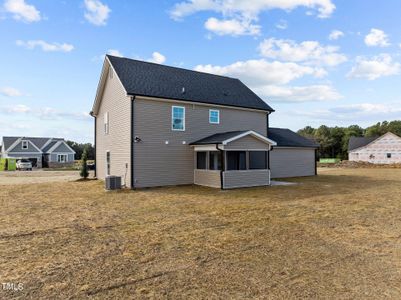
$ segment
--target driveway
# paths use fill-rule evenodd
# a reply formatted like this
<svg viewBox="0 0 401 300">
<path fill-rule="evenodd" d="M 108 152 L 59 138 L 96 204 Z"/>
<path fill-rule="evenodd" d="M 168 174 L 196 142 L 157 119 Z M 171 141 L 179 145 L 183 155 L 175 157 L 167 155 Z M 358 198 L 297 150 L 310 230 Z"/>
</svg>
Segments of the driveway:
<svg viewBox="0 0 401 300">
<path fill-rule="evenodd" d="M 59 182 L 74 181 L 80 178 L 79 171 L 52 171 L 36 170 L 31 171 L 12 171 L 0 172 L 0 185 L 10 185 L 33 184 L 38 183 Z M 89 176 L 93 177 L 93 173 Z"/>
</svg>

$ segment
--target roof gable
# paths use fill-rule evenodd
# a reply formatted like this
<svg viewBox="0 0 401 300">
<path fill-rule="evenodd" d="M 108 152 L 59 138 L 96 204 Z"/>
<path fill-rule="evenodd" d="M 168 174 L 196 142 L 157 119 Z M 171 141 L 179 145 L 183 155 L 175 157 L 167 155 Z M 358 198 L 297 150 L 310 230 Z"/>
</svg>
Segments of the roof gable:
<svg viewBox="0 0 401 300">
<path fill-rule="evenodd" d="M 376 143 L 377 142 L 387 137 L 391 137 L 396 138 L 396 139 L 401 141 L 401 137 L 391 132 L 388 132 L 383 135 L 378 137 L 379 136 L 371 137 L 351 137 L 349 144 L 348 150 L 349 152 L 354 151 L 358 149 L 363 148 Z"/>
<path fill-rule="evenodd" d="M 267 111 L 274 111 L 271 107 L 253 92 L 238 79 L 210 74 L 163 65 L 107 55 L 106 60 L 110 62 L 125 90 L 128 95 L 146 96 L 160 98 L 212 104 L 217 105 L 230 106 L 262 110 Z M 98 95 L 101 89 L 102 88 L 98 88 Z"/>
<path fill-rule="evenodd" d="M 75 154 L 75 151 L 71 148 L 68 145 L 65 141 L 58 141 L 50 147 L 49 148 L 47 151 L 49 153 L 71 153 Z"/>
</svg>

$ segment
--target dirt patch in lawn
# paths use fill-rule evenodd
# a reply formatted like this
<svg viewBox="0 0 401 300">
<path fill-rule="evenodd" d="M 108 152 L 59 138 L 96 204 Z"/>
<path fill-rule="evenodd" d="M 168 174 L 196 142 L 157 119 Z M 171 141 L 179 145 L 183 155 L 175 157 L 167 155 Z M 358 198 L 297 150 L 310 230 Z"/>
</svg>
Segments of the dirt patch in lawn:
<svg viewBox="0 0 401 300">
<path fill-rule="evenodd" d="M 22 171 L 8 171 L 0 172 L 0 185 L 14 185 L 35 184 L 39 183 L 60 182 L 74 181 L 80 178 L 78 170 L 70 171 L 51 171 L 43 169 L 44 170 Z M 90 177 L 93 177 L 93 172 L 91 172 Z"/>
<path fill-rule="evenodd" d="M 52 183 L 17 186 L 1 186 L 0 235 L 0 282 L 23 283 L 23 291 L 0 291 L 0 298 L 68 298 L 72 297 L 117 298 L 167 298 L 171 299 L 220 298 L 401 298 L 401 170 L 369 169 L 332 169 L 316 177 L 289 180 L 303 184 L 224 191 L 194 186 L 163 188 L 135 191 L 105 192 L 102 183 L 97 181 Z"/>
</svg>

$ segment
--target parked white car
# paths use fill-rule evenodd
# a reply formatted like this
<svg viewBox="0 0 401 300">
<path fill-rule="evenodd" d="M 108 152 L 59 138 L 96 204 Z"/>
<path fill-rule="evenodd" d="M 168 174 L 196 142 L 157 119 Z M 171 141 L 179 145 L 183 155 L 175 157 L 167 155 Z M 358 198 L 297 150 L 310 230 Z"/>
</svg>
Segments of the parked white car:
<svg viewBox="0 0 401 300">
<path fill-rule="evenodd" d="M 17 161 L 16 166 L 17 170 L 28 170 L 32 171 L 32 162 L 30 160 L 26 159 L 22 159 Z"/>
</svg>

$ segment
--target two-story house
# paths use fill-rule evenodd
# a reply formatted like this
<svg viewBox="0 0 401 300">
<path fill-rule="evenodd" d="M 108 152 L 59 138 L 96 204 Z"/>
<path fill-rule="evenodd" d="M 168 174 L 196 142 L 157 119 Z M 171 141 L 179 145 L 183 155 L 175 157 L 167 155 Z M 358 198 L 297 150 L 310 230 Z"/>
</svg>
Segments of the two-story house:
<svg viewBox="0 0 401 300">
<path fill-rule="evenodd" d="M 274 165 L 277 170 L 282 167 L 285 172 L 277 172 L 279 177 L 306 176 L 315 174 L 315 150 L 317 145 L 288 130 L 271 129 L 280 143 L 269 137 L 269 116 L 274 110 L 239 80 L 232 78 L 113 56 L 107 55 L 104 62 L 92 112 L 95 122 L 96 175 L 100 180 L 109 175 L 121 176 L 127 187 L 136 188 L 171 185 L 196 184 L 221 188 L 228 188 L 269 185 L 271 174 L 270 165 Z M 270 156 L 272 148 L 277 158 L 273 163 Z"/>
</svg>

